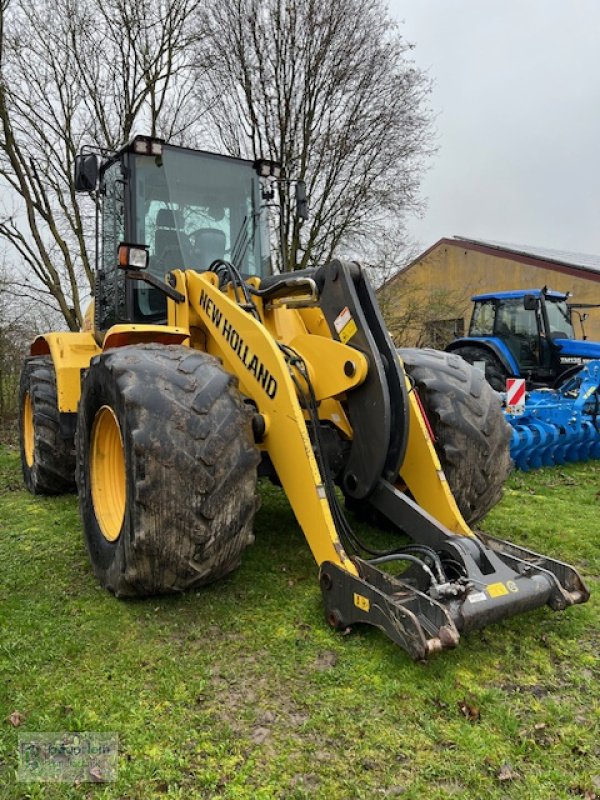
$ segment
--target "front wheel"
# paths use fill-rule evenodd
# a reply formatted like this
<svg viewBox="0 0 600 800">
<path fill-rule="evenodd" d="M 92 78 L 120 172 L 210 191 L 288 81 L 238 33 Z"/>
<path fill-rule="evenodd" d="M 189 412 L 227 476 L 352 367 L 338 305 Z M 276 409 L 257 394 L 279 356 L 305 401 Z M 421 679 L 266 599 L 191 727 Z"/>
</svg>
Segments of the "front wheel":
<svg viewBox="0 0 600 800">
<path fill-rule="evenodd" d="M 504 483 L 511 469 L 510 445 L 511 429 L 504 417 L 498 396 L 484 379 L 481 372 L 453 353 L 448 353 L 427 349 L 402 348 L 398 350 L 406 372 L 416 388 L 435 437 L 435 447 L 451 491 L 466 522 L 472 524 L 478 521 L 500 500 Z"/>
<path fill-rule="evenodd" d="M 255 494 L 258 454 L 252 438 L 250 420 L 234 380 L 211 356 L 180 346 L 148 345 L 112 350 L 93 360 L 82 390 L 76 440 L 78 492 L 86 544 L 95 573 L 102 585 L 118 596 L 138 596 L 180 591 L 217 580 L 239 566 L 243 550 L 253 539 L 252 529 L 256 502 Z"/>
</svg>

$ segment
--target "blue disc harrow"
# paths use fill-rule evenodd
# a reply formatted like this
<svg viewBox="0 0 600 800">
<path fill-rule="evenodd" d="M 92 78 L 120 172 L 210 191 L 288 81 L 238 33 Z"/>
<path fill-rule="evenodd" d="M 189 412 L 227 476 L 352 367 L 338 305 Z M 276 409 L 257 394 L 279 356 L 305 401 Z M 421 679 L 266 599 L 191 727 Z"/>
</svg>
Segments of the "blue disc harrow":
<svg viewBox="0 0 600 800">
<path fill-rule="evenodd" d="M 600 360 L 589 362 L 556 389 L 537 389 L 527 393 L 524 414 L 506 413 L 506 418 L 512 427 L 511 454 L 517 468 L 526 471 L 541 467 L 600 458 Z"/>
</svg>

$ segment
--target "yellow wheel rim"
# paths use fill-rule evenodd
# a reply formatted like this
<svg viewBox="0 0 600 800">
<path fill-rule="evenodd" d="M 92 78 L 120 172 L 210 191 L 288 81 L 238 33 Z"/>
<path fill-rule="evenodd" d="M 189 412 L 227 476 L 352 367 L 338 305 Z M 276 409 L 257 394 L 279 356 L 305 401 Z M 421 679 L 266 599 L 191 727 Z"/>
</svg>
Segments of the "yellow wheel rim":
<svg viewBox="0 0 600 800">
<path fill-rule="evenodd" d="M 116 541 L 120 534 L 125 513 L 126 495 L 125 461 L 120 427 L 114 412 L 109 406 L 102 406 L 96 416 L 92 428 L 90 454 L 90 477 L 92 500 L 96 517 L 103 535 L 110 542 Z"/>
<path fill-rule="evenodd" d="M 22 431 L 25 460 L 28 467 L 31 468 L 34 462 L 34 432 L 33 409 L 30 395 L 28 391 L 24 396 L 23 411 Z"/>
</svg>

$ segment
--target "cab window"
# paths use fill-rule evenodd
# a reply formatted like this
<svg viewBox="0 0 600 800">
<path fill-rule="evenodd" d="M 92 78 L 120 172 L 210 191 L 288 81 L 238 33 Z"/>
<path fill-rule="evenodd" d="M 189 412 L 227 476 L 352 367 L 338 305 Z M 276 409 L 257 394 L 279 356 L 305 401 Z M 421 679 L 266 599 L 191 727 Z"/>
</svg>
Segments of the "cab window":
<svg viewBox="0 0 600 800">
<path fill-rule="evenodd" d="M 137 155 L 135 162 L 135 241 L 148 245 L 150 254 L 149 270 L 161 279 L 172 269 L 207 270 L 215 260 L 222 259 L 233 262 L 244 274 L 261 275 L 269 272 L 268 253 L 263 253 L 264 239 L 261 235 L 260 200 L 258 177 L 250 163 L 182 149 L 165 147 L 161 159 Z M 139 283 L 136 289 L 137 316 L 165 315 L 165 299 L 154 289 Z"/>
<path fill-rule="evenodd" d="M 472 336 L 493 336 L 495 312 L 496 303 L 493 300 L 477 301 L 474 307 L 471 321 L 469 334 Z"/>
</svg>

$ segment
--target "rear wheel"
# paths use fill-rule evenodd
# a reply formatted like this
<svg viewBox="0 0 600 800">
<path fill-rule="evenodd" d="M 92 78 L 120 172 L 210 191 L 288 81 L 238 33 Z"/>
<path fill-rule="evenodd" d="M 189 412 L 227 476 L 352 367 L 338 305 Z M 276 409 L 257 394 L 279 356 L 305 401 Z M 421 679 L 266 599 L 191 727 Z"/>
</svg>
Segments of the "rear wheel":
<svg viewBox="0 0 600 800">
<path fill-rule="evenodd" d="M 82 391 L 76 441 L 79 500 L 85 538 L 93 569 L 103 586 L 119 596 L 139 596 L 178 591 L 209 583 L 238 567 L 243 550 L 252 540 L 258 453 L 252 437 L 250 419 L 232 376 L 224 372 L 214 357 L 182 347 L 153 344 L 112 350 L 93 360 Z"/>
<path fill-rule="evenodd" d="M 465 520 L 470 524 L 477 522 L 500 500 L 504 483 L 511 469 L 511 463 L 509 447 L 511 430 L 504 417 L 498 397 L 485 380 L 481 372 L 454 354 L 427 349 L 406 348 L 398 351 L 404 362 L 405 370 L 417 389 L 435 437 L 435 447 L 450 488 Z"/>
<path fill-rule="evenodd" d="M 506 392 L 506 380 L 510 375 L 500 361 L 494 354 L 487 350 L 473 346 L 466 345 L 453 349 L 452 353 L 460 356 L 472 366 L 475 362 L 483 362 L 485 365 L 485 378 L 495 391 L 502 392 Z"/>
<path fill-rule="evenodd" d="M 21 372 L 19 392 L 20 425 L 20 447 L 22 470 L 26 487 L 31 493 L 52 495 L 72 491 L 75 487 L 75 461 L 73 437 L 62 433 L 60 423 L 55 372 L 51 356 L 37 356 L 26 359 Z"/>
</svg>

